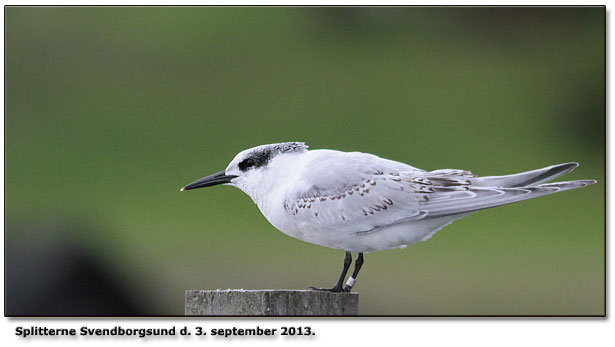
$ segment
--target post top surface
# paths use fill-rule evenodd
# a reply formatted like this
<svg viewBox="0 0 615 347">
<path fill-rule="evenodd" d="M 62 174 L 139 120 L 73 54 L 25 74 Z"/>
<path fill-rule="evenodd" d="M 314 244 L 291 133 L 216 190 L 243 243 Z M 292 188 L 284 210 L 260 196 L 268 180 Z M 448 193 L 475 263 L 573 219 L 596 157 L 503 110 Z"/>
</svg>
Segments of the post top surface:
<svg viewBox="0 0 615 347">
<path fill-rule="evenodd" d="M 186 290 L 186 293 L 191 292 L 216 293 L 257 293 L 272 292 L 295 293 L 299 293 L 303 294 L 310 293 L 319 294 L 323 293 L 338 294 L 349 294 L 358 295 L 358 292 L 342 292 L 334 293 L 326 291 L 322 291 L 307 289 L 295 290 L 297 289 L 224 289 L 206 290 L 202 290 L 194 289 L 192 290 Z"/>
</svg>

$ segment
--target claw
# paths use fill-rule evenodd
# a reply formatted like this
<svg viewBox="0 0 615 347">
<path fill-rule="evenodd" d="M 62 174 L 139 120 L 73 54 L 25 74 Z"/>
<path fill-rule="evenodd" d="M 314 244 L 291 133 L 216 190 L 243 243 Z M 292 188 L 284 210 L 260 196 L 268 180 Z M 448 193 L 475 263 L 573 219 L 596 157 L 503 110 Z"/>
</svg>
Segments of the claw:
<svg viewBox="0 0 615 347">
<path fill-rule="evenodd" d="M 340 287 L 326 288 L 319 288 L 311 286 L 310 285 L 309 289 L 319 291 L 337 292 L 346 292 L 348 291 Z"/>
</svg>

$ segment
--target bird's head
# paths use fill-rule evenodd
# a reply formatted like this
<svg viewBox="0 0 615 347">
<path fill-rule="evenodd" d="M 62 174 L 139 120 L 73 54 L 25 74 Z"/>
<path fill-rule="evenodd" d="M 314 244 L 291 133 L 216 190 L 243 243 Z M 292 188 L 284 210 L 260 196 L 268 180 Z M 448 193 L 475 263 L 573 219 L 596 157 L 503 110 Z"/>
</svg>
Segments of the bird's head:
<svg viewBox="0 0 615 347">
<path fill-rule="evenodd" d="M 251 196 L 254 191 L 259 187 L 266 189 L 263 185 L 263 181 L 267 178 L 267 172 L 272 167 L 271 163 L 279 156 L 283 154 L 303 152 L 307 151 L 308 146 L 301 142 L 287 142 L 273 144 L 263 145 L 245 150 L 237 154 L 224 171 L 219 172 L 203 178 L 189 184 L 182 188 L 181 191 L 224 184 L 236 186 Z"/>
</svg>

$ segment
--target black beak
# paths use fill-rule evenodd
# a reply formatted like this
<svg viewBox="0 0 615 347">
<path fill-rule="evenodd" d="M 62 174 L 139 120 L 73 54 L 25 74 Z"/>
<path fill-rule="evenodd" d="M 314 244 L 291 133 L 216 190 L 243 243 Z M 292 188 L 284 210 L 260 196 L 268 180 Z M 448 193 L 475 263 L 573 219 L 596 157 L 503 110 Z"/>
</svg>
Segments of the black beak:
<svg viewBox="0 0 615 347">
<path fill-rule="evenodd" d="M 233 175 L 226 175 L 224 171 L 222 171 L 217 173 L 203 178 L 193 182 L 180 189 L 182 191 L 205 187 L 215 186 L 221 184 L 230 183 L 232 179 L 238 177 Z"/>
</svg>

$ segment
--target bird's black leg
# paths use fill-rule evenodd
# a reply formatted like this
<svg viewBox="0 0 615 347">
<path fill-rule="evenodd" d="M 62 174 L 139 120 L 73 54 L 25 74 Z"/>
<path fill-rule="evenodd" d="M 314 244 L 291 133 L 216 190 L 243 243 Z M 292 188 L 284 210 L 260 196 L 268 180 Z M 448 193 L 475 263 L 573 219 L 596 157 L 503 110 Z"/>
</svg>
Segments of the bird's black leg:
<svg viewBox="0 0 615 347">
<path fill-rule="evenodd" d="M 359 272 L 364 261 L 363 257 L 363 253 L 359 253 L 359 254 L 355 262 L 355 267 L 351 276 L 348 280 L 344 289 L 345 292 L 350 292 L 352 287 L 354 286 L 355 282 Z"/>
<path fill-rule="evenodd" d="M 344 262 L 344 266 L 341 274 L 336 284 L 333 288 L 323 288 L 309 287 L 314 290 L 315 290 L 335 292 L 341 292 L 345 290 L 342 288 L 342 284 L 345 278 L 349 268 L 352 262 L 352 259 L 351 252 L 347 251 L 346 250 Z M 356 269 L 355 267 L 355 272 L 359 272 Z M 362 256 L 361 254 L 361 258 L 362 260 Z"/>
</svg>

